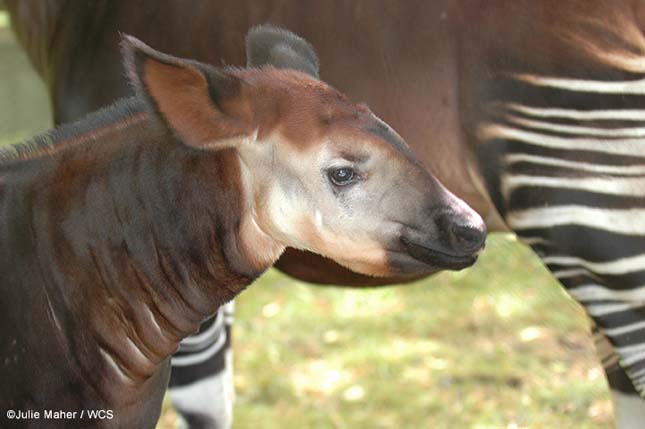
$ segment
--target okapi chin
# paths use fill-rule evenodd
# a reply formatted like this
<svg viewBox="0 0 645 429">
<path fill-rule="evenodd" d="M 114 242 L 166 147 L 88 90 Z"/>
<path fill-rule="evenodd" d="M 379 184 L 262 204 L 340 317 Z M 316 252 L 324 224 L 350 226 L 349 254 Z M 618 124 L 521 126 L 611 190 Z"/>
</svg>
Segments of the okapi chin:
<svg viewBox="0 0 645 429">
<path fill-rule="evenodd" d="M 486 235 L 481 218 L 442 186 L 419 163 L 402 139 L 364 106 L 351 103 L 345 96 L 308 74 L 279 68 L 220 69 L 158 53 L 132 37 L 122 41 L 126 65 L 136 96 L 25 143 L 0 152 L 0 310 L 4 316 L 0 333 L 0 408 L 4 410 L 112 410 L 112 418 L 88 421 L 89 416 L 47 421 L 48 427 L 155 427 L 169 374 L 169 359 L 182 338 L 197 331 L 201 323 L 272 265 L 287 246 L 312 251 L 368 275 L 421 274 L 445 268 L 458 269 L 473 263 Z M 42 427 L 42 419 L 5 421 L 2 426 Z"/>
</svg>

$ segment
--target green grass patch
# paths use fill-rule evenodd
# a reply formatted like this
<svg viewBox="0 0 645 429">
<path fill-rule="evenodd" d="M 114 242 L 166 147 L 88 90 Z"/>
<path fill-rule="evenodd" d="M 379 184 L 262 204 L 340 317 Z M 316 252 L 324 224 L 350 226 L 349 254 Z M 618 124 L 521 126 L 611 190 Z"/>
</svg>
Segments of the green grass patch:
<svg viewBox="0 0 645 429">
<path fill-rule="evenodd" d="M 606 384 L 589 340 L 587 321 L 579 306 L 566 296 L 534 255 L 507 235 L 491 236 L 487 250 L 475 267 L 458 273 L 444 273 L 408 286 L 363 290 L 312 287 L 291 279 L 272 269 L 237 300 L 237 317 L 234 336 L 237 401 L 234 427 L 248 429 L 309 428 L 388 428 L 507 429 L 512 428 L 605 429 L 611 426 L 612 415 Z"/>
</svg>

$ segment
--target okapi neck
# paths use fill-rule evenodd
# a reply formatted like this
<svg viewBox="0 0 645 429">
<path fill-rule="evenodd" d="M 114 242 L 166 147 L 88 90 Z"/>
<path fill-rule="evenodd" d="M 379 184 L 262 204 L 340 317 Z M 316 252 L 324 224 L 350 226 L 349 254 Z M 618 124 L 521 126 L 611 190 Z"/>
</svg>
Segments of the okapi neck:
<svg viewBox="0 0 645 429">
<path fill-rule="evenodd" d="M 129 403 L 158 383 L 158 372 L 178 346 L 182 338 L 197 331 L 202 321 L 214 314 L 219 306 L 233 298 L 272 263 L 259 264 L 248 254 L 252 231 L 243 241 L 240 235 L 248 224 L 237 154 L 232 150 L 213 152 L 191 149 L 178 142 L 153 114 L 141 109 L 129 109 L 125 115 L 115 113 L 112 120 L 91 131 L 94 136 L 89 143 L 69 143 L 84 138 L 71 132 L 70 140 L 53 143 L 67 148 L 48 157 L 46 172 L 28 186 L 31 197 L 32 219 L 30 229 L 47 298 L 59 337 L 69 351 L 68 355 L 99 394 L 110 403 Z"/>
</svg>

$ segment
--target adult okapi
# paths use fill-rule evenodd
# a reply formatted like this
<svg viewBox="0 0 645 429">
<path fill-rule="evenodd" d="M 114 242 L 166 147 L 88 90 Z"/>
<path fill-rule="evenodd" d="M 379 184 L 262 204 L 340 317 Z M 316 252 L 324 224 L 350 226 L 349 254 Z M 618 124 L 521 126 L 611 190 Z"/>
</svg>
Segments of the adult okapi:
<svg viewBox="0 0 645 429">
<path fill-rule="evenodd" d="M 288 28 L 311 41 L 321 55 L 322 78 L 368 104 L 402 133 L 422 162 L 452 190 L 485 216 L 489 230 L 511 229 L 532 246 L 565 288 L 584 306 L 597 328 L 598 347 L 615 399 L 619 428 L 641 428 L 645 419 L 645 197 L 645 107 L 643 75 L 645 71 L 645 3 L 641 0 L 541 0 L 454 0 L 391 2 L 387 1 L 207 0 L 193 1 L 189 7 L 181 0 L 139 2 L 136 8 L 124 0 L 86 4 L 65 1 L 9 0 L 8 5 L 19 37 L 50 89 L 57 121 L 70 119 L 129 92 L 123 80 L 117 79 L 117 31 L 132 33 L 170 52 L 204 60 L 240 63 L 244 56 L 240 43 L 248 27 L 268 21 Z M 347 272 L 326 260 L 288 250 L 277 265 L 287 273 L 314 283 L 373 284 L 374 280 Z"/>
</svg>

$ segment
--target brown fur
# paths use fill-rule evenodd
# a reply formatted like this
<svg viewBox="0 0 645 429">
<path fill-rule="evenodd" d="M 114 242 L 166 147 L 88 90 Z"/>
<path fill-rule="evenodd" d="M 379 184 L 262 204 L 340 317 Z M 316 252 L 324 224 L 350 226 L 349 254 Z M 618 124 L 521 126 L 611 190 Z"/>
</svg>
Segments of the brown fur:
<svg viewBox="0 0 645 429">
<path fill-rule="evenodd" d="M 479 184 L 473 155 L 463 139 L 458 116 L 457 62 L 453 48 L 452 5 L 463 4 L 452 0 L 416 1 L 400 5 L 387 1 L 372 0 L 321 2 L 309 1 L 201 0 L 189 9 L 182 0 L 168 0 L 161 8 L 154 2 L 144 2 L 135 11 L 127 1 L 112 1 L 109 6 L 101 4 L 79 4 L 74 7 L 74 17 L 67 17 L 97 30 L 88 35 L 78 26 L 60 26 L 55 41 L 49 32 L 51 25 L 33 26 L 36 11 L 42 11 L 42 5 L 36 0 L 8 0 L 7 5 L 14 18 L 18 34 L 33 60 L 49 82 L 50 92 L 55 100 L 54 109 L 56 121 L 67 121 L 129 93 L 119 61 L 117 30 L 135 35 L 164 51 L 214 64 L 244 64 L 244 35 L 251 26 L 267 22 L 285 26 L 310 41 L 320 55 L 323 79 L 349 94 L 353 100 L 368 102 L 372 109 L 402 134 L 424 165 L 450 189 L 466 201 L 487 219 L 490 228 L 502 228 L 495 209 Z M 358 275 L 338 266 L 330 269 L 328 262 L 309 254 L 306 259 L 313 265 L 296 271 L 309 273 L 307 280 L 315 282 L 317 274 L 327 282 L 339 284 L 374 284 L 376 279 Z M 277 265 L 294 274 L 302 258 L 300 253 L 291 249 Z M 293 141 L 305 141 L 310 139 L 304 126 L 286 132 Z M 47 4 L 47 16 L 55 17 L 62 13 L 63 0 Z M 101 50 L 78 45 L 78 39 L 102 48 Z M 305 123 L 312 124 L 316 119 L 294 114 Z M 384 284 L 401 279 L 382 279 Z M 192 31 L 186 32 L 186 23 L 190 23 Z M 270 117 L 266 123 L 276 123 Z M 66 70 L 87 71 L 70 73 Z M 221 11 L 238 11 L 232 14 Z"/>
<path fill-rule="evenodd" d="M 221 69 L 164 55 L 129 37 L 123 43 L 125 59 L 136 96 L 34 139 L 19 148 L 17 157 L 0 152 L 0 175 L 5 179 L 0 197 L 0 274 L 0 312 L 7 318 L 0 331 L 0 355 L 22 354 L 0 369 L 0 409 L 111 409 L 115 419 L 91 423 L 101 427 L 152 427 L 158 417 L 169 370 L 169 359 L 182 338 L 192 333 L 225 302 L 232 299 L 277 260 L 287 245 L 309 249 L 370 276 L 454 268 L 453 262 L 413 255 L 401 237 L 410 235 L 423 246 L 453 246 L 436 228 L 444 210 L 451 211 L 455 199 L 407 152 L 399 137 L 365 108 L 354 105 L 334 89 L 302 73 L 268 67 L 253 70 Z M 327 176 L 342 160 L 368 172 L 350 187 L 336 187 Z M 450 248 L 460 267 L 473 264 L 475 248 Z M 39 307 L 47 308 L 47 320 L 33 321 Z M 457 225 L 465 214 L 456 212 L 449 217 Z M 84 426 L 88 421 L 75 420 L 71 425 Z M 32 374 L 44 366 L 44 377 Z M 401 192 L 387 192 L 392 186 Z"/>
</svg>

